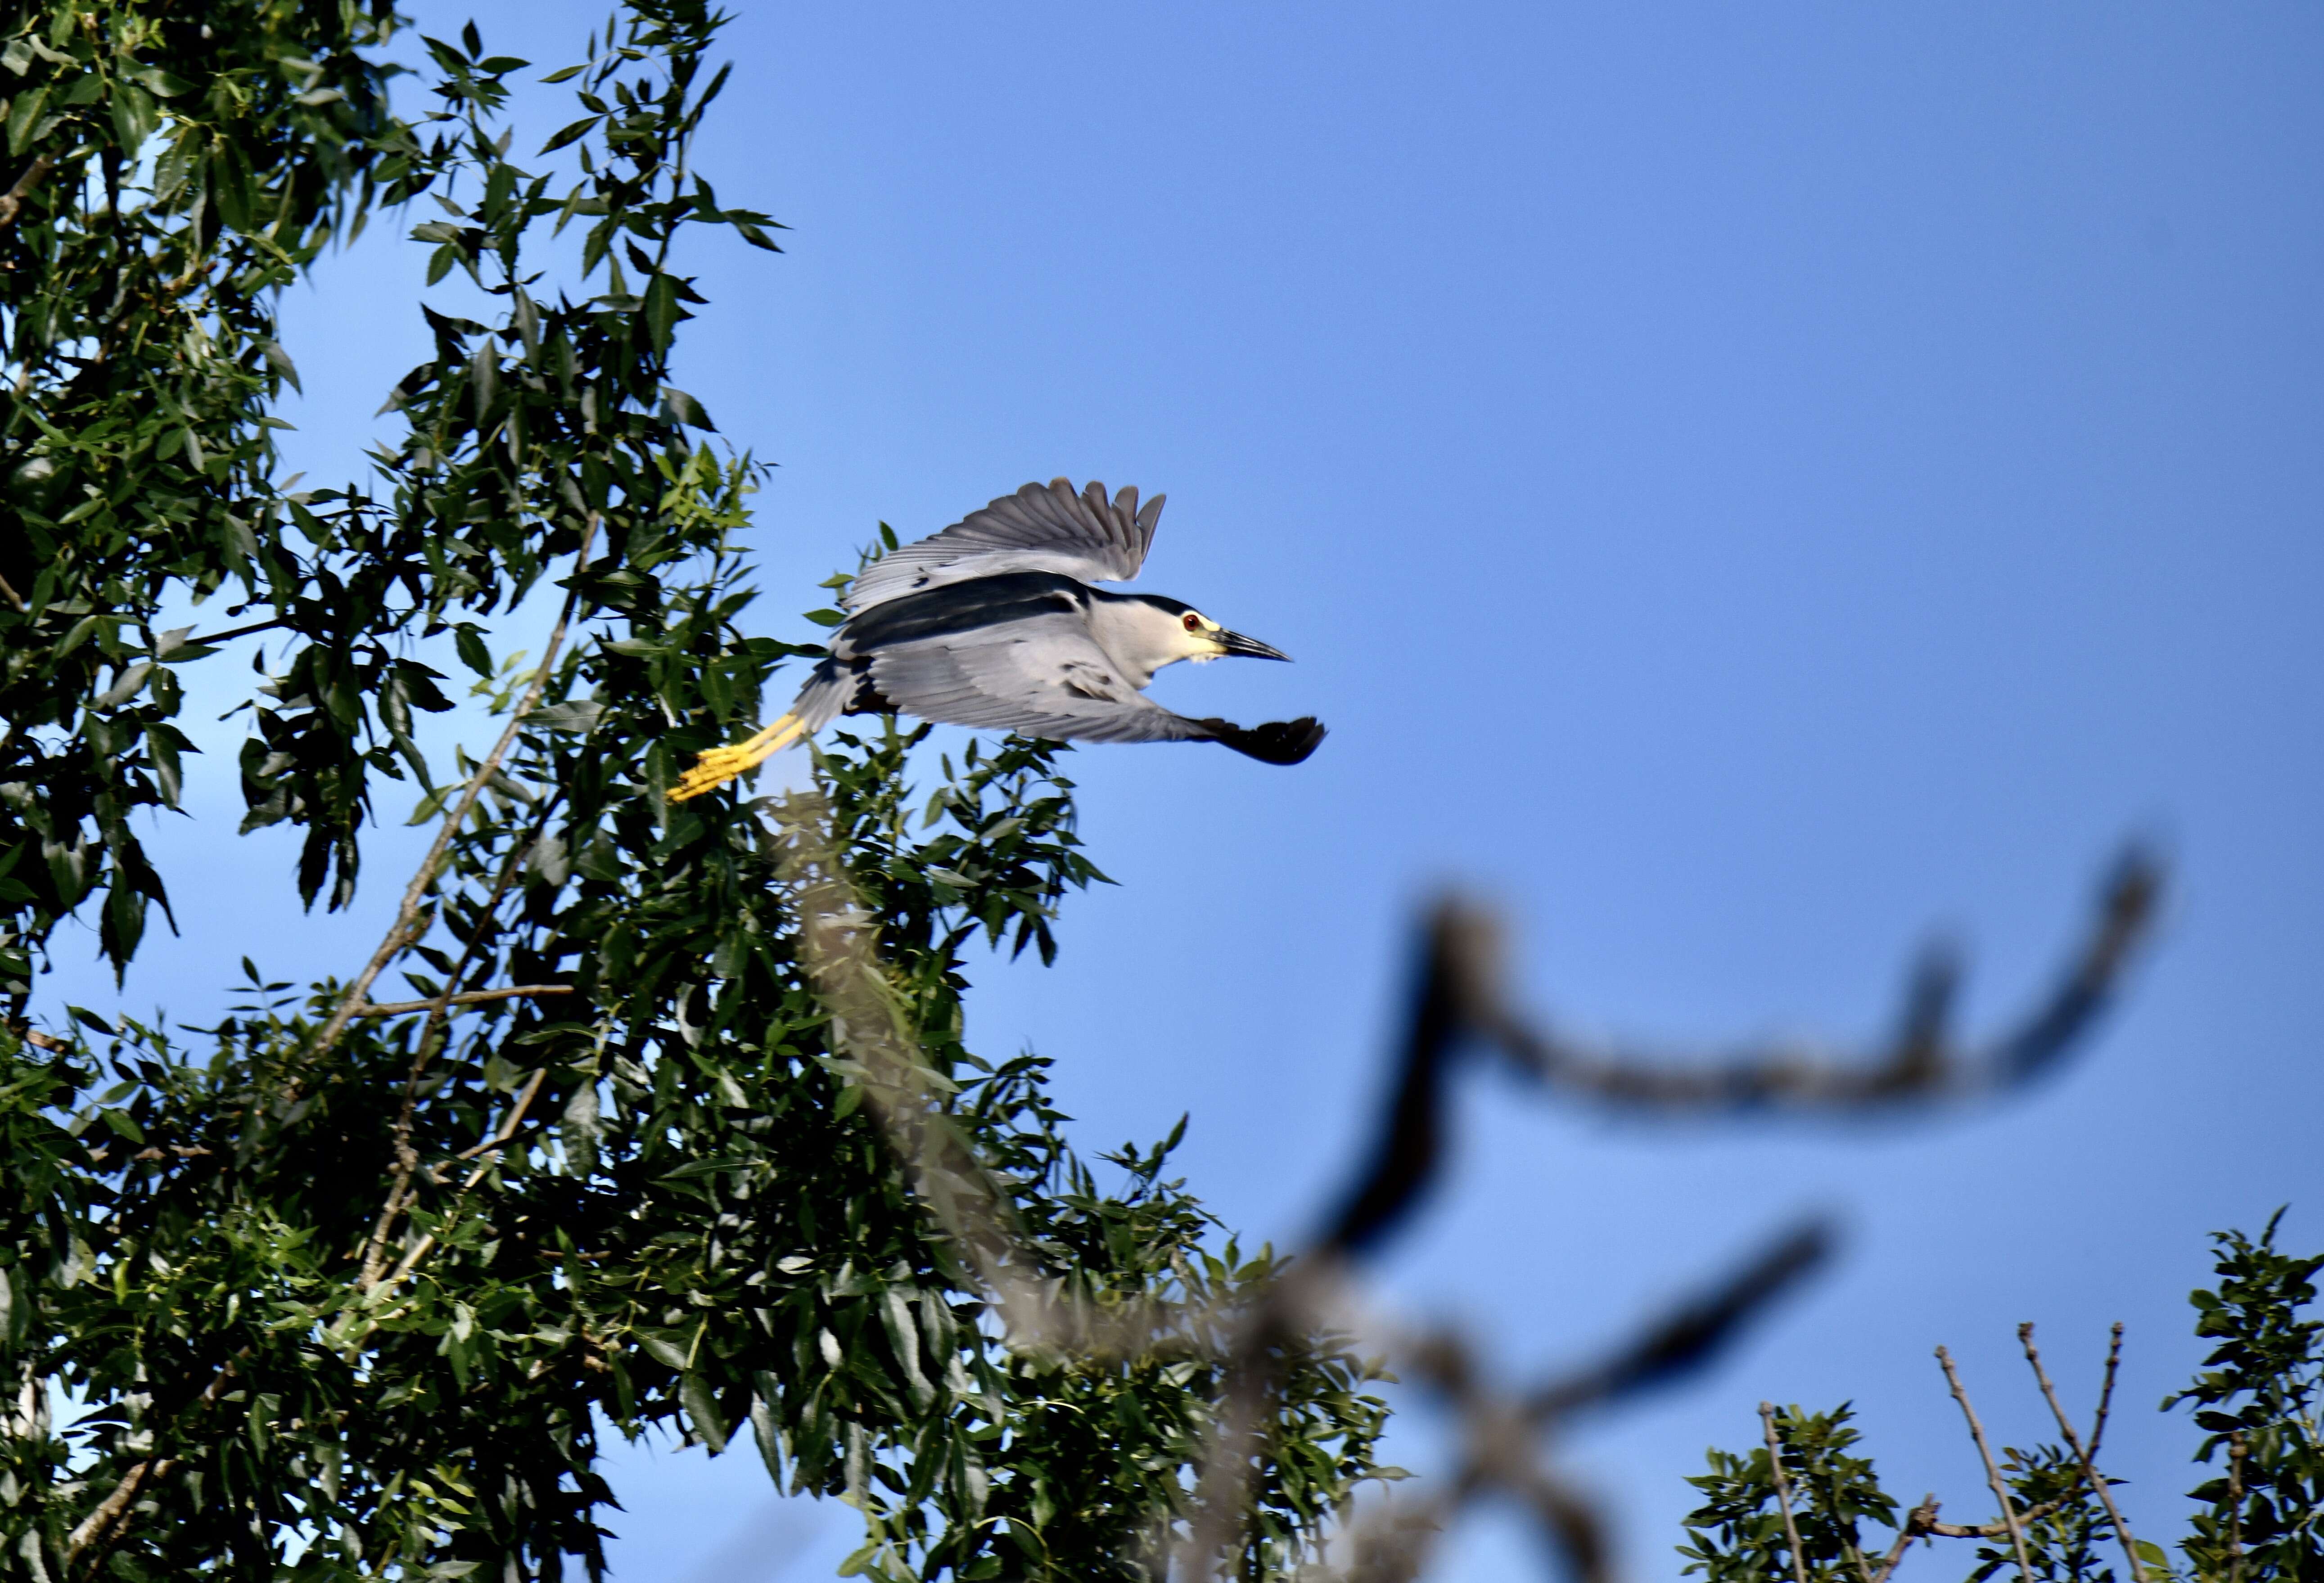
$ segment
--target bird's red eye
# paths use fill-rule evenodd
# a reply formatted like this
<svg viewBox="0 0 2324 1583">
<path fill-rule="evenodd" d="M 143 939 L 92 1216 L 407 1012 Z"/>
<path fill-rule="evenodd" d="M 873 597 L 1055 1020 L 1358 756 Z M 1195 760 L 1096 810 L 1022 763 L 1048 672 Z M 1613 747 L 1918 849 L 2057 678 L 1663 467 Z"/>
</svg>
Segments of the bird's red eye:
<svg viewBox="0 0 2324 1583">
<path fill-rule="evenodd" d="M 1183 625 L 1185 630 L 1191 633 L 1198 630 L 1201 623 L 1199 616 L 1193 612 L 1187 612 L 1183 619 Z"/>
</svg>

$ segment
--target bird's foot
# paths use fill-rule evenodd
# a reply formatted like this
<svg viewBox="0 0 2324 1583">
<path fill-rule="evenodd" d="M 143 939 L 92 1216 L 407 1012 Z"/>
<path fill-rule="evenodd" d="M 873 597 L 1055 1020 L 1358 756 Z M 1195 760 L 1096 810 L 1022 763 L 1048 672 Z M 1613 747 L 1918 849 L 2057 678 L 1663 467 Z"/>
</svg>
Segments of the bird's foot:
<svg viewBox="0 0 2324 1583">
<path fill-rule="evenodd" d="M 746 741 L 705 750 L 684 774 L 678 786 L 669 793 L 669 800 L 678 803 L 706 793 L 748 771 L 804 735 L 804 724 L 793 714 L 786 714 Z"/>
</svg>

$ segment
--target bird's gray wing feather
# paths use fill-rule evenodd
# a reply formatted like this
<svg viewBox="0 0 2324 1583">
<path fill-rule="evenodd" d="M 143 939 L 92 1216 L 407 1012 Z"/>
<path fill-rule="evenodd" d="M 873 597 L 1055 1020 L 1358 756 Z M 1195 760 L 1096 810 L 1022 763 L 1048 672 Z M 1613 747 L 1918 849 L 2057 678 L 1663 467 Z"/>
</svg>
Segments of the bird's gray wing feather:
<svg viewBox="0 0 2324 1583">
<path fill-rule="evenodd" d="M 898 709 L 925 719 L 1056 739 L 1114 742 L 1209 739 L 1213 728 L 1154 704 L 1121 676 L 1074 614 L 1062 612 L 964 632 L 915 640 L 881 647 L 870 656 L 873 682 L 881 695 Z"/>
<path fill-rule="evenodd" d="M 1069 481 L 1059 477 L 1047 484 L 1028 483 L 937 533 L 894 550 L 860 573 L 841 600 L 853 612 L 927 587 L 1007 572 L 1047 570 L 1086 582 L 1127 579 L 1136 576 L 1148 552 L 1166 496 L 1157 493 L 1140 509 L 1137 489 L 1125 487 L 1109 501 L 1103 484 L 1093 482 L 1077 494 Z"/>
</svg>

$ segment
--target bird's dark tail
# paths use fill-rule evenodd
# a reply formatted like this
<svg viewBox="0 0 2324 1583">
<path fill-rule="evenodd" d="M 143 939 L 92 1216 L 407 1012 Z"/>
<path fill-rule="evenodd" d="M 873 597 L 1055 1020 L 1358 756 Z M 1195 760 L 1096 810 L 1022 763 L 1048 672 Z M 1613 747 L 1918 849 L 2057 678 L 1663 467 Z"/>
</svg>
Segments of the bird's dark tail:
<svg viewBox="0 0 2324 1583">
<path fill-rule="evenodd" d="M 1247 729 L 1216 718 L 1199 721 L 1214 740 L 1238 752 L 1267 763 L 1287 766 L 1300 763 L 1309 757 L 1327 734 L 1327 729 L 1313 717 L 1302 717 L 1294 721 L 1268 722 Z"/>
</svg>

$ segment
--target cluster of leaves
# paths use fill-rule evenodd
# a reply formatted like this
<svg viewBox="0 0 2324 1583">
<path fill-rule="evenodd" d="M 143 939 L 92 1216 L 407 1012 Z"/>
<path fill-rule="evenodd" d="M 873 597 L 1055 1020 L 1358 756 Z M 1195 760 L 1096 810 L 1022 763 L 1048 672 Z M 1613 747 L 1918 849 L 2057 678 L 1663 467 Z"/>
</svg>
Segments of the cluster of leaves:
<svg viewBox="0 0 2324 1583">
<path fill-rule="evenodd" d="M 753 716 L 791 647 L 740 632 L 752 570 L 732 546 L 760 472 L 669 380 L 678 331 L 704 300 L 676 253 L 703 225 L 771 248 L 766 216 L 721 207 L 687 151 L 725 74 L 707 63 L 720 22 L 700 0 L 631 0 L 561 81 L 586 112 L 521 167 L 503 116 L 520 60 L 430 39 L 432 109 L 407 125 L 387 114 L 377 52 L 394 20 L 351 4 L 226 3 L 54 10 L 0 60 L 42 98 L 6 121 L 23 152 L 53 152 L 5 245 L 13 281 L 59 277 L 50 363 L 28 362 L 5 437 L 32 556 L 6 570 L 9 713 L 0 890 L 15 955 L 0 1048 L 0 1357 L 15 1404 L 0 1445 L 0 1577 L 542 1577 L 602 1567 L 598 1434 L 669 1428 L 719 1451 L 748 1424 L 777 1481 L 858 1505 L 869 1530 L 854 1569 L 875 1577 L 1153 1577 L 1185 1521 L 1220 1381 L 1209 1322 L 1248 1299 L 1275 1263 L 1240 1251 L 1166 1171 L 1169 1145 L 1107 1156 L 1108 1186 L 1067 1147 L 1037 1057 L 987 1063 L 963 1044 L 964 954 L 985 943 L 1051 955 L 1059 902 L 1093 879 L 1054 744 L 973 746 L 924 800 L 907 783 L 924 730 L 835 732 L 816 757 L 839 845 L 930 1072 L 1049 1276 L 1091 1302 L 1190 1302 L 1187 1330 L 1135 1358 L 1084 1358 L 1007 1346 L 973 1279 L 915 1199 L 800 964 L 777 835 L 752 804 L 663 797 L 690 755 Z M 127 817 L 178 797 L 177 668 L 222 649 L 152 625 L 165 604 L 232 588 L 281 648 L 240 759 L 250 826 L 283 821 L 307 832 L 298 886 L 309 903 L 347 899 L 380 779 L 410 776 L 445 841 L 387 954 L 427 1005 L 420 1013 L 350 1015 L 362 980 L 295 989 L 248 962 L 249 995 L 199 1029 L 76 1008 L 68 1041 L 24 1021 L 33 963 L 76 907 L 103 912 L 103 950 L 124 965 L 161 890 Z M 268 408 L 290 366 L 273 340 L 272 294 L 376 202 L 437 203 L 412 235 L 495 305 L 491 325 L 428 308 L 435 354 L 398 383 L 401 437 L 374 453 L 376 486 L 290 494 L 273 483 Z M 1385 1411 L 1342 1337 L 1304 1339 L 1276 1399 L 1240 1569 L 1253 1578 L 1287 1570 L 1372 1464 Z M 448 645 L 510 721 L 504 758 L 430 765 L 410 713 L 450 707 L 434 658 Z M 534 623 L 533 592 L 561 592 L 572 640 L 530 672 L 494 656 L 489 621 Z M 124 293 L 110 318 L 84 275 L 208 284 Z M 564 991 L 478 1002 L 452 998 L 528 984 Z"/>
<path fill-rule="evenodd" d="M 1865 1551 L 1862 1525 L 1868 1521 L 1894 1527 L 1897 1504 L 1879 1485 L 1870 1460 L 1849 1454 L 1862 1438 L 1851 1424 L 1852 1408 L 1844 1404 L 1828 1414 L 1803 1413 L 1795 1407 L 1776 1410 L 1775 1426 L 1794 1506 L 1792 1517 L 1799 1534 L 1799 1557 L 1812 1583 L 1862 1583 Z M 1690 1544 L 1680 1549 L 1690 1560 L 1686 1572 L 1702 1572 L 1709 1583 L 1739 1583 L 1773 1577 L 1793 1578 L 1789 1539 L 1775 1491 L 1770 1452 L 1764 1447 L 1740 1456 L 1713 1448 L 1709 1453 L 1710 1473 L 1690 1479 L 1703 1494 L 1703 1505 L 1688 1517 Z"/>
<path fill-rule="evenodd" d="M 2292 1257 L 2273 1247 L 2280 1213 L 2255 1240 L 2233 1231 L 2217 1235 L 2218 1289 L 2194 1292 L 2198 1334 L 2221 1341 L 2193 1385 L 2163 1404 L 2193 1404 L 2206 1437 L 2195 1455 L 2200 1462 L 2233 1461 L 2232 1468 L 2190 1492 L 2197 1506 L 2175 1558 L 2151 1539 L 2133 1542 L 2142 1572 L 2156 1583 L 2314 1583 L 2324 1577 L 2324 1446 L 2317 1410 L 2324 1377 L 2324 1321 L 2312 1314 L 2321 1256 Z M 1846 1404 L 1826 1414 L 1784 1408 L 1774 1414 L 1784 1478 L 1780 1496 L 1768 1451 L 1709 1453 L 1709 1471 L 1690 1480 L 1703 1495 L 1679 1551 L 1709 1583 L 1783 1583 L 1804 1572 L 1812 1583 L 1860 1583 L 1887 1577 L 1900 1553 L 1899 1503 L 1883 1489 L 1871 1460 L 1850 1453 L 1860 1439 Z M 2122 1552 L 2110 1513 L 2069 1448 L 2006 1449 L 1999 1463 L 2037 1583 L 2114 1583 Z M 1999 1518 L 1979 1525 L 1970 1579 L 2016 1574 L 2018 1556 Z M 1782 1511 L 1785 1496 L 1799 1538 L 1796 1562 Z"/>
<path fill-rule="evenodd" d="M 2189 1404 L 2206 1434 L 2197 1459 L 2229 1467 L 2192 1492 L 2209 1509 L 2197 1514 L 2186 1549 L 2191 1567 L 2204 1575 L 2324 1579 L 2324 1321 L 2311 1312 L 2324 1256 L 2292 1257 L 2274 1250 L 2275 1218 L 2256 1243 L 2233 1231 L 2218 1236 L 2218 1290 L 2198 1290 L 2191 1297 L 2200 1315 L 2196 1333 L 2219 1342 L 2192 1385 L 2165 1404 Z"/>
<path fill-rule="evenodd" d="M 274 491 L 273 402 L 296 373 L 274 336 L 274 296 L 378 199 L 403 198 L 426 179 L 428 156 L 385 109 L 389 69 L 374 58 L 391 24 L 356 5 L 240 0 L 196 7 L 54 4 L 12 6 L 0 53 L 0 120 L 7 139 L 0 230 L 0 991 L 21 1011 L 36 959 L 60 920 L 93 900 L 104 953 L 124 965 L 166 893 L 131 823 L 137 809 L 177 806 L 188 739 L 173 723 L 181 697 L 173 668 L 210 652 L 152 624 L 171 595 L 206 595 L 232 582 L 253 597 L 302 582 Z"/>
</svg>

